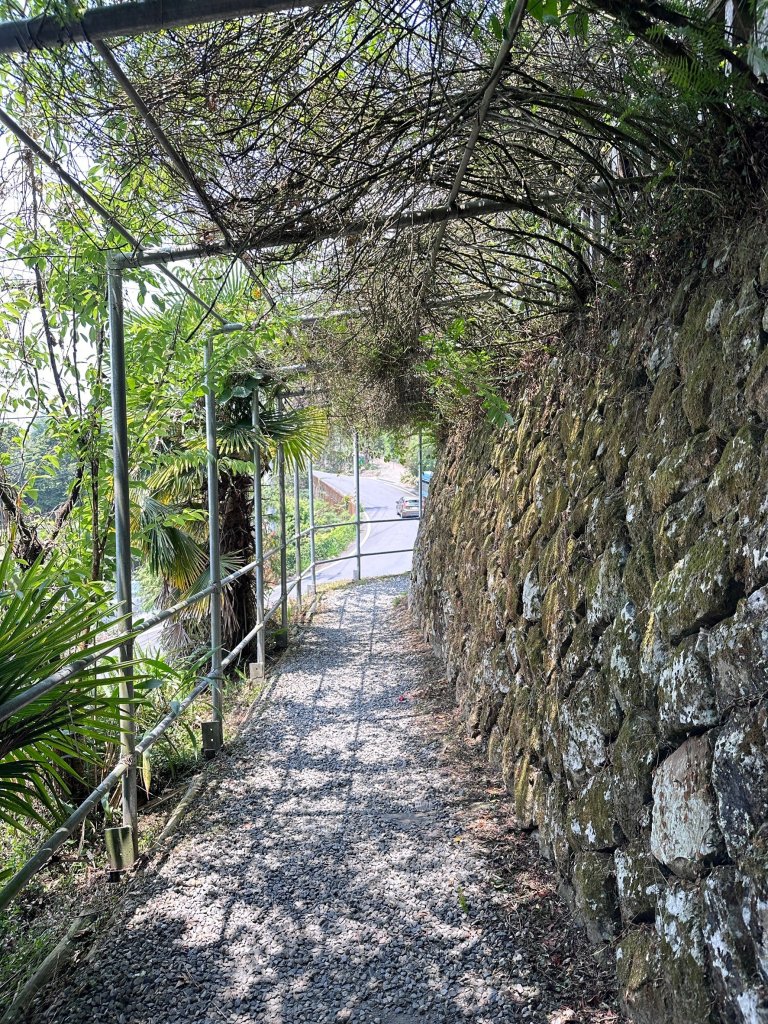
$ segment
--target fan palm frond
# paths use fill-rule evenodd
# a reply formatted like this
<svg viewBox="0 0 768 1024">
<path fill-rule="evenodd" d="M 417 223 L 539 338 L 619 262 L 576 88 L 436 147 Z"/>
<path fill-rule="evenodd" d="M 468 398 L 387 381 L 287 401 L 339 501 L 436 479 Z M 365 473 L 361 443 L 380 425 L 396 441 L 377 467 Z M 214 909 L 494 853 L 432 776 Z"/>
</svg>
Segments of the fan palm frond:
<svg viewBox="0 0 768 1024">
<path fill-rule="evenodd" d="M 119 734 L 119 700 L 113 684 L 118 667 L 113 659 L 105 658 L 94 668 L 76 669 L 69 679 L 16 712 L 0 724 L 0 819 L 18 828 L 56 816 L 68 787 L 68 779 L 77 775 L 72 763 L 99 763 L 104 746 L 115 741 Z M 78 597 L 66 583 L 66 574 L 57 562 L 35 563 L 22 573 L 17 568 L 8 549 L 0 562 L 0 680 L 0 704 L 8 702 L 43 679 L 111 646 L 103 636 L 110 614 L 108 599 L 95 588 Z"/>
</svg>

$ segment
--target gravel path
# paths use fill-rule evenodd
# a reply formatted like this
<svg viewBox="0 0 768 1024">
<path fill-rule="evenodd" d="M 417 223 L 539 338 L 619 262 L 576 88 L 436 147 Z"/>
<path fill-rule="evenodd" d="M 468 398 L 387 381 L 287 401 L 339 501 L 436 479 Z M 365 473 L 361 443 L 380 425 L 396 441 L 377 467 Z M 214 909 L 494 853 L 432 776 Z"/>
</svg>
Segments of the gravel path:
<svg viewBox="0 0 768 1024">
<path fill-rule="evenodd" d="M 510 936 L 484 861 L 452 810 L 459 802 L 449 774 L 439 769 L 441 742 L 422 728 L 424 711 L 415 695 L 435 666 L 413 635 L 396 623 L 403 611 L 391 607 L 407 584 L 402 578 L 370 582 L 331 593 L 298 647 L 285 657 L 268 705 L 234 749 L 215 764 L 213 783 L 185 822 L 168 857 L 129 893 L 122 914 L 98 944 L 88 971 L 64 980 L 43 1014 L 48 1024 L 213 1024 L 219 1022 L 402 1024 L 446 1024 L 467 1019 L 483 1024 L 578 1019 L 554 1016 L 535 979 L 520 976 L 523 936 Z"/>
</svg>

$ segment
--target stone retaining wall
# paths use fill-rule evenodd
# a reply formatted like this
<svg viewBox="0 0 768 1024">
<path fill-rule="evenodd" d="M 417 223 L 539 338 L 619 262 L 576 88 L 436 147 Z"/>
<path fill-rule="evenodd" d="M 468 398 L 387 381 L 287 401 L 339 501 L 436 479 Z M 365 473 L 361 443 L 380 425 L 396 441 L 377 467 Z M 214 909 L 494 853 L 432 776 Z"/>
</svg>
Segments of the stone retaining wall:
<svg viewBox="0 0 768 1024">
<path fill-rule="evenodd" d="M 427 635 L 444 660 L 469 730 L 485 739 L 490 760 L 500 765 L 522 826 L 537 830 L 543 853 L 558 867 L 565 892 L 592 939 L 615 957 L 622 1000 L 640 1024 L 768 1023 L 768 348 L 768 249 L 764 228 L 752 226 L 730 245 L 724 243 L 666 294 L 636 299 L 601 337 L 613 355 L 599 364 L 579 354 L 553 360 L 513 404 L 514 424 L 499 431 L 480 421 L 454 431 L 435 474 L 414 564 L 413 605 Z"/>
</svg>

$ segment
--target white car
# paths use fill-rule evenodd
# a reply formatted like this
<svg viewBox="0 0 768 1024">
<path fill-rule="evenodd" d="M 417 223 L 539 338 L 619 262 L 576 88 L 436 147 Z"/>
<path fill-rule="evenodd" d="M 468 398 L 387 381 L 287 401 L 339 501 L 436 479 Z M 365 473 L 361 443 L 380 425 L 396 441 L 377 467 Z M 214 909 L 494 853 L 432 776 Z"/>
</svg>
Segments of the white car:
<svg viewBox="0 0 768 1024">
<path fill-rule="evenodd" d="M 408 518 L 419 518 L 419 502 L 418 498 L 404 497 L 398 499 L 396 503 L 396 513 L 401 519 Z"/>
</svg>

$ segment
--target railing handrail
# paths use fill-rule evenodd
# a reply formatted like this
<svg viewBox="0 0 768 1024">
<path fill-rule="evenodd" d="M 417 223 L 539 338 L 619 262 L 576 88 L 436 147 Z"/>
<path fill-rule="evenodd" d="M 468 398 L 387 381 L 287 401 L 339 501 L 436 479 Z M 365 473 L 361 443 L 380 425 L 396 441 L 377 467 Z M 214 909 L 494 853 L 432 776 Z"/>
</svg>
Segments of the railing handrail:
<svg viewBox="0 0 768 1024">
<path fill-rule="evenodd" d="M 59 827 L 52 832 L 45 841 L 0 890 L 0 911 L 4 910 L 32 877 L 48 863 L 55 853 L 89 814 L 121 779 L 136 760 L 152 747 L 214 681 L 213 672 L 201 678 L 186 697 L 145 733 L 136 745 L 133 758 L 122 757 L 98 785 Z M 126 642 L 135 638 L 213 593 L 218 584 L 212 584 L 165 609 L 161 609 L 138 621 L 135 629 L 108 639 L 97 653 L 75 662 L 39 682 L 11 700 L 0 705 L 0 723 L 41 696 L 65 682 L 75 674 L 96 665 L 101 658 Z M 355 559 L 412 552 L 413 547 L 390 551 L 360 552 L 359 539 L 354 553 L 326 559 L 312 559 L 306 569 L 297 564 L 297 573 L 281 590 L 279 598 L 263 617 L 221 661 L 222 670 L 228 668 L 253 639 L 265 631 L 267 624 L 306 575 L 315 571 L 318 566 Z M 286 551 L 288 538 L 284 537 L 283 542 L 263 553 L 262 557 L 252 561 L 222 578 L 218 586 L 224 586 L 259 568 L 263 569 L 271 556 Z M 308 534 L 311 538 L 317 530 L 353 525 L 359 529 L 359 518 L 353 521 L 316 525 L 312 524 L 309 529 L 294 535 L 294 539 Z M 372 520 L 377 523 L 402 522 L 400 519 Z"/>
<path fill-rule="evenodd" d="M 174 615 L 210 595 L 215 588 L 215 584 L 211 584 L 202 590 L 165 609 L 161 609 L 145 618 L 139 620 L 133 630 L 116 635 L 106 640 L 97 653 L 75 661 L 40 681 L 10 700 L 0 704 L 0 724 L 7 719 L 74 676 L 96 665 L 105 655 L 115 650 L 129 640 L 135 639 L 153 627 L 169 619 Z M 252 562 L 246 566 L 241 567 L 221 580 L 221 587 L 232 582 L 255 568 L 258 563 Z M 119 624 L 123 619 L 116 619 L 112 624 Z M 106 625 L 105 631 L 109 630 L 110 625 Z M 268 552 L 265 558 L 275 552 Z"/>
</svg>

